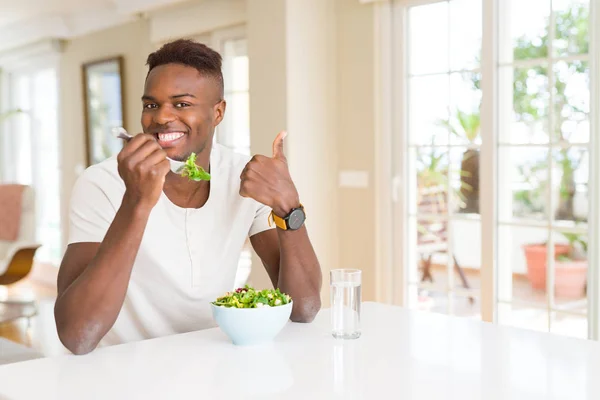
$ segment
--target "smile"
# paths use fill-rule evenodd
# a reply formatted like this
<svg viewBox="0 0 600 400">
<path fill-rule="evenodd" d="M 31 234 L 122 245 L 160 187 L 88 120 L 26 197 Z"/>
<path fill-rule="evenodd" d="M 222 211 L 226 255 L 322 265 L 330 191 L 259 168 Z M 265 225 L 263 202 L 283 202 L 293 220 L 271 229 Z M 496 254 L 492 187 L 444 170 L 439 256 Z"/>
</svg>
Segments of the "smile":
<svg viewBox="0 0 600 400">
<path fill-rule="evenodd" d="M 162 147 L 169 146 L 181 138 L 186 134 L 182 132 L 167 132 L 165 133 L 158 133 L 157 136 L 158 141 L 161 146 Z"/>
</svg>

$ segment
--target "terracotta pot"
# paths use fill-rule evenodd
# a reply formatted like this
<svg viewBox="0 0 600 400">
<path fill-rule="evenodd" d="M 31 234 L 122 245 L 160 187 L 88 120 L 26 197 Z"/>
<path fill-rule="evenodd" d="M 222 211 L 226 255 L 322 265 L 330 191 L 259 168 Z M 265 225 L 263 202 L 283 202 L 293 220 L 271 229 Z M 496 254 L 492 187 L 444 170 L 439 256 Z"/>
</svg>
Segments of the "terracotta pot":
<svg viewBox="0 0 600 400">
<path fill-rule="evenodd" d="M 565 298 L 582 298 L 585 294 L 585 289 L 587 278 L 587 270 L 588 264 L 587 260 L 573 261 L 557 261 L 555 264 L 555 296 Z"/>
<path fill-rule="evenodd" d="M 572 297 L 579 298 L 585 295 L 585 287 L 587 276 L 587 260 L 581 261 L 555 261 L 555 295 L 558 297 Z M 527 245 L 523 246 L 525 253 L 527 264 L 527 276 L 531 284 L 534 289 L 542 290 L 546 290 L 547 247 L 543 243 L 536 245 Z M 567 255 L 569 252 L 569 245 L 556 244 L 554 251 L 555 258 L 561 255 Z"/>
<path fill-rule="evenodd" d="M 547 256 L 547 246 L 544 244 L 537 244 L 533 245 L 527 245 L 523 246 L 527 264 L 527 276 L 533 288 L 543 290 L 546 288 L 546 278 Z M 554 253 L 555 257 L 568 254 L 569 248 L 567 245 L 555 245 Z"/>
</svg>

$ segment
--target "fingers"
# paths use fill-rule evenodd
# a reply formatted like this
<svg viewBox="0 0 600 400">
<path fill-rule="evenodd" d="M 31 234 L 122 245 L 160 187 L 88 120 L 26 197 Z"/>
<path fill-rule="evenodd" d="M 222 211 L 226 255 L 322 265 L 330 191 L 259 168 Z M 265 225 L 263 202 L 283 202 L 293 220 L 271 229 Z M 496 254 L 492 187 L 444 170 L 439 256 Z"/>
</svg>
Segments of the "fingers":
<svg viewBox="0 0 600 400">
<path fill-rule="evenodd" d="M 154 165 L 154 168 L 159 171 L 159 175 L 162 176 L 166 176 L 171 170 L 171 168 L 169 160 L 165 158 L 165 159 Z"/>
<path fill-rule="evenodd" d="M 246 179 L 241 181 L 239 193 L 242 197 L 254 198 L 256 199 L 255 195 L 259 192 L 257 190 L 259 183 L 254 180 L 248 179 Z"/>
<path fill-rule="evenodd" d="M 141 163 L 152 154 L 157 151 L 161 151 L 166 155 L 160 146 L 154 139 L 144 141 L 144 142 L 133 152 L 126 156 L 122 161 L 125 161 L 126 165 L 132 168 L 132 167 Z"/>
<path fill-rule="evenodd" d="M 148 134 L 138 134 L 128 141 L 121 151 L 118 153 L 117 159 L 119 163 L 123 162 L 124 160 L 128 158 L 140 148 L 144 145 L 151 140 L 155 140 L 153 136 Z"/>
<path fill-rule="evenodd" d="M 283 131 L 278 134 L 273 143 L 273 158 L 283 161 L 286 161 L 286 158 L 284 154 L 284 139 L 287 135 L 287 131 Z"/>
<path fill-rule="evenodd" d="M 260 169 L 259 165 L 266 163 L 269 158 L 261 155 L 254 155 L 251 159 L 246 165 L 242 171 L 240 175 L 240 179 L 248 178 L 250 172 L 260 174 Z"/>
<path fill-rule="evenodd" d="M 161 147 L 150 154 L 144 159 L 143 163 L 148 165 L 150 166 L 154 166 L 161 163 L 162 161 L 166 160 L 168 164 L 168 162 L 166 153 Z"/>
</svg>

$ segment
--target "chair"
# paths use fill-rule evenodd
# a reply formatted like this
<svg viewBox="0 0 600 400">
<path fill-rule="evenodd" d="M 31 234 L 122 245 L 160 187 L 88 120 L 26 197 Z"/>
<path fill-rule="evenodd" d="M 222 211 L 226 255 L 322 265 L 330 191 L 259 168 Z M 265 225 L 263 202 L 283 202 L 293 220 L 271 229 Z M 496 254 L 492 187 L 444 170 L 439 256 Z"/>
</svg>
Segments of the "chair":
<svg viewBox="0 0 600 400">
<path fill-rule="evenodd" d="M 439 219 L 432 220 L 422 219 L 417 222 L 417 251 L 421 258 L 420 262 L 422 270 L 421 282 L 429 281 L 433 283 L 433 277 L 431 273 L 432 261 L 432 257 L 436 254 L 449 254 L 448 231 L 448 219 L 438 220 Z M 442 186 L 419 187 L 418 212 L 421 215 L 438 215 L 446 218 L 448 207 L 446 187 Z M 465 274 L 458 262 L 454 253 L 453 258 L 454 268 L 458 273 L 464 288 L 469 289 L 470 287 Z M 470 296 L 468 300 L 472 303 L 475 300 Z"/>
<path fill-rule="evenodd" d="M 31 272 L 35 254 L 40 245 L 35 242 L 35 197 L 33 188 L 29 186 L 10 184 L 0 184 L 0 287 L 10 285 L 23 279 Z M 29 318 L 36 314 L 35 305 L 35 300 L 13 300 L 5 298 L 0 298 L 0 323 L 23 317 Z"/>
</svg>

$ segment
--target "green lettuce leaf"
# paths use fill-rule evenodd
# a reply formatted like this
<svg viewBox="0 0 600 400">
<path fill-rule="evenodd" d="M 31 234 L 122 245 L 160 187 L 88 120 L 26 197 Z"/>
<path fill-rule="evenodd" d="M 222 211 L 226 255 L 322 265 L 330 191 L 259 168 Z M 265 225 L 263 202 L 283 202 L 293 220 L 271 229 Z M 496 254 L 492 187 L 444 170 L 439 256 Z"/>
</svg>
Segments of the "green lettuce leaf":
<svg viewBox="0 0 600 400">
<path fill-rule="evenodd" d="M 195 153 L 191 153 L 191 154 L 186 161 L 184 165 L 180 170 L 180 176 L 187 177 L 191 180 L 196 181 L 201 181 L 203 180 L 208 181 L 211 179 L 211 175 L 207 172 L 200 166 L 200 167 L 196 165 L 196 157 L 197 157 Z"/>
</svg>

